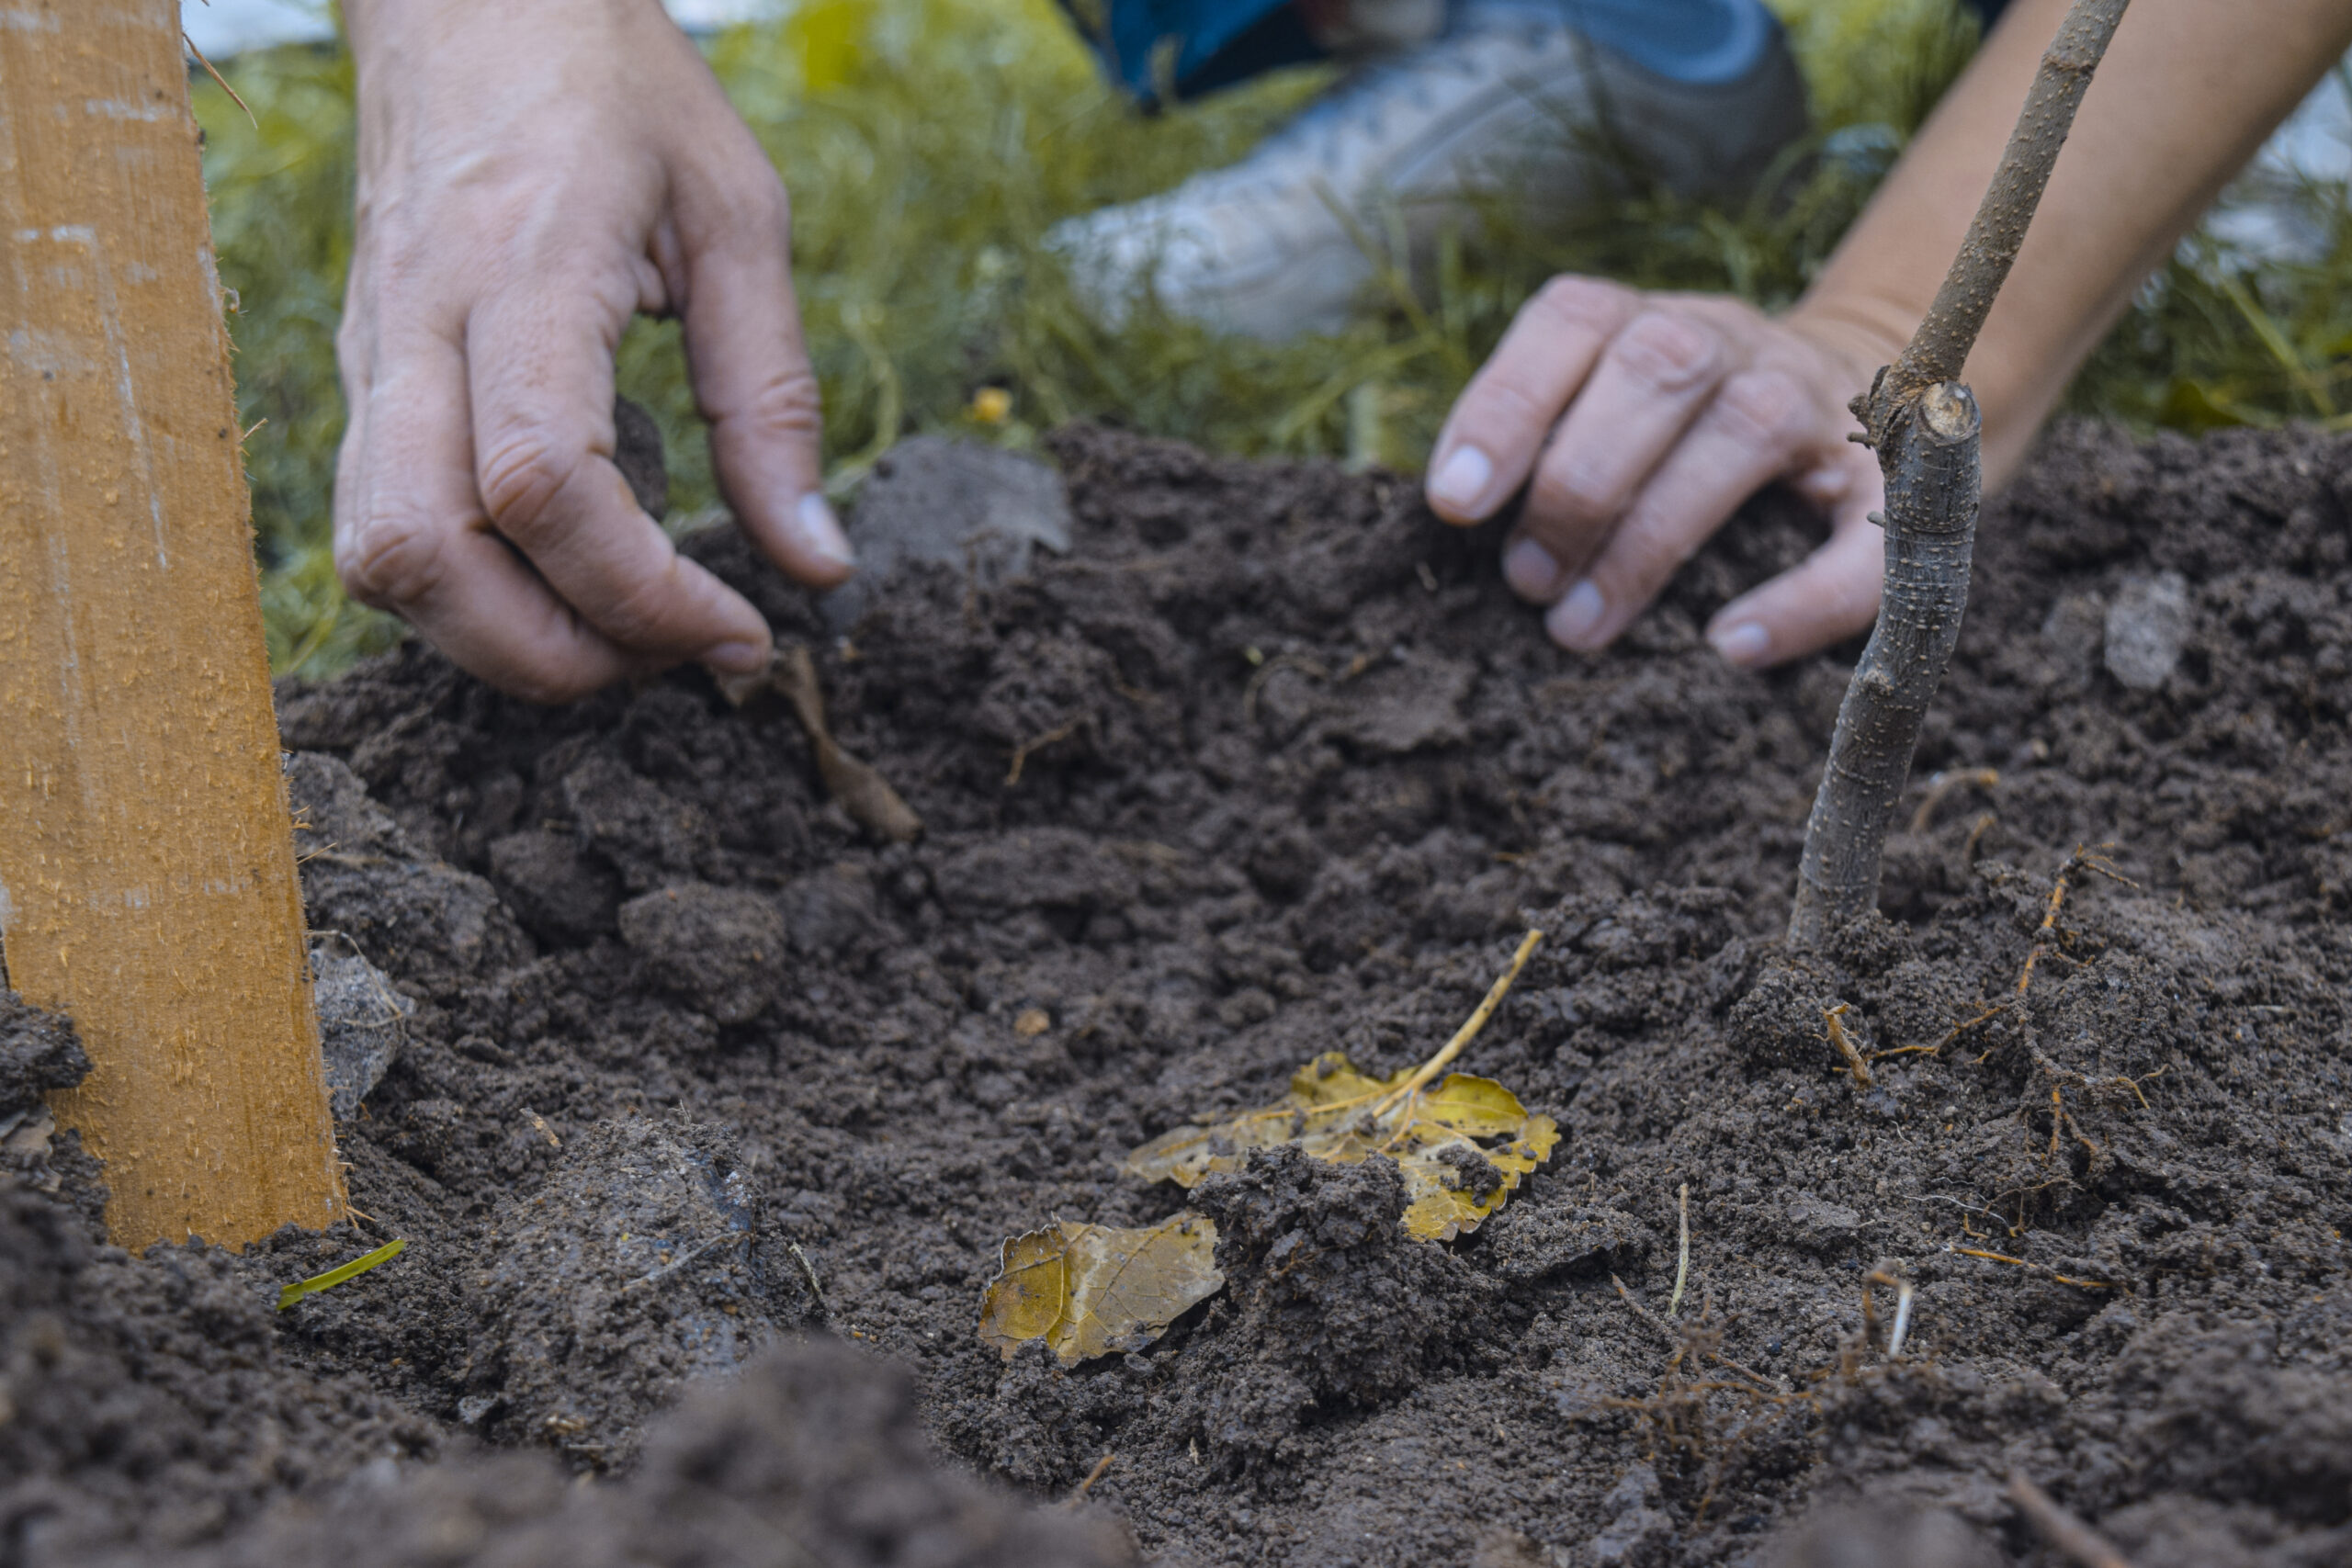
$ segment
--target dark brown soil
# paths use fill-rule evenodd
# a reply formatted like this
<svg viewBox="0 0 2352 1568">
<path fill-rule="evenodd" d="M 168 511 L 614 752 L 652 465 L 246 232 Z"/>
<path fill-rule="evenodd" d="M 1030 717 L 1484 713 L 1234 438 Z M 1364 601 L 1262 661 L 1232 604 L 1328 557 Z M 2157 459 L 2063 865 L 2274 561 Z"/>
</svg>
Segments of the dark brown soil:
<svg viewBox="0 0 2352 1568">
<path fill-rule="evenodd" d="M 2019 1469 L 2148 1567 L 2352 1562 L 2352 443 L 2300 434 L 2132 443 L 2072 427 L 1986 520 L 1971 618 L 1917 771 L 1988 769 L 1894 842 L 1882 919 L 1800 964 L 1778 951 L 1798 843 L 1846 666 L 1826 659 L 1764 678 L 1725 669 L 1697 637 L 1706 611 L 1807 547 L 1800 522 L 1767 506 L 1715 544 L 1618 653 L 1558 653 L 1497 582 L 1490 539 L 1439 528 L 1399 479 L 1240 464 L 1097 431 L 1063 436 L 1076 546 L 1004 583 L 910 565 L 843 642 L 722 534 L 695 548 L 820 652 L 834 728 L 926 820 L 914 846 L 876 846 L 823 795 L 788 716 L 735 712 L 691 673 L 552 713 L 496 698 L 417 645 L 280 704 L 313 839 L 310 909 L 420 1003 L 398 1058 L 341 1134 L 365 1227 L 221 1255 L 182 1247 L 139 1263 L 92 1247 L 61 1197 L 7 1190 L 0 1292 L 13 1422 L 0 1427 L 0 1561 L 403 1563 L 1114 1562 L 1123 1529 L 1166 1564 L 2052 1562 L 2000 1491 Z M 1464 1017 L 1531 920 L 1550 936 L 1467 1062 L 1560 1121 L 1561 1147 L 1496 1220 L 1448 1247 L 1405 1239 L 1396 1169 L 1270 1156 L 1192 1195 L 1219 1221 L 1227 1288 L 1145 1352 L 1063 1370 L 1036 1346 L 1003 1362 L 973 1332 L 1001 1240 L 1052 1218 L 1139 1223 L 1181 1203 L 1117 1173 L 1125 1150 L 1178 1122 L 1265 1102 L 1321 1050 L 1385 1072 L 1425 1056 Z M 273 1318 L 267 1292 L 396 1235 L 403 1258 Z M 2131 886 L 2080 872 L 2019 998 L 2055 877 L 2078 844 L 2101 845 Z M 1112 1455 L 1076 1514 L 1028 1512 L 955 1472 L 958 1462 L 1046 1499 L 1067 1495 Z M 1883 1052 L 1866 1089 L 1842 1074 L 1821 1013 L 1838 1001 L 1864 1052 Z M 1681 1186 L 1689 1185 L 1690 1267 L 1671 1323 Z M 1899 1286 L 1917 1292 L 1901 1359 L 1884 1344 Z"/>
</svg>

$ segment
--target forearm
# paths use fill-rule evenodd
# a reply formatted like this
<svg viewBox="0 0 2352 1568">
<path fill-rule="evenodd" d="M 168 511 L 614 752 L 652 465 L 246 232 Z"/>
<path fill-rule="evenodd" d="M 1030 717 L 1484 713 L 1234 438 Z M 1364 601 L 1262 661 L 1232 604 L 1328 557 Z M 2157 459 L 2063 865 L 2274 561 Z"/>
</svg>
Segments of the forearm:
<svg viewBox="0 0 2352 1568">
<path fill-rule="evenodd" d="M 2255 9 L 2205 0 L 2134 0 L 2094 82 L 2016 266 L 1969 359 L 1966 375 L 1984 409 L 1986 481 L 1996 484 L 2015 466 L 2073 374 L 2141 285 L 2267 135 L 2352 41 L 2352 0 L 2278 0 Z M 2068 0 L 2018 0 L 1793 312 L 1822 330 L 1888 354 L 1908 336 L 1934 296 L 1997 164 L 2041 57 L 2066 10 Z"/>
</svg>

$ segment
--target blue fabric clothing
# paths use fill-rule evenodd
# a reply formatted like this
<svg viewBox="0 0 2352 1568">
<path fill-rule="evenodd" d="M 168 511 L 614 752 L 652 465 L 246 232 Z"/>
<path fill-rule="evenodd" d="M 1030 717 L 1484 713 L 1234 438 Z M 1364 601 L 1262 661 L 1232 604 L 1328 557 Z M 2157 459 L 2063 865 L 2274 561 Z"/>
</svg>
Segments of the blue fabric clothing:
<svg viewBox="0 0 2352 1568">
<path fill-rule="evenodd" d="M 1063 0 L 1114 78 L 1148 103 L 1169 86 L 1190 95 L 1275 67 L 1316 58 L 1317 48 L 1287 0 Z M 1586 35 L 1660 75 L 1695 85 L 1737 79 L 1761 60 L 1778 25 L 1759 0 L 1477 0 L 1483 8 L 1521 7 L 1563 16 Z M 1464 0 L 1452 0 L 1450 9 L 1459 12 Z"/>
</svg>

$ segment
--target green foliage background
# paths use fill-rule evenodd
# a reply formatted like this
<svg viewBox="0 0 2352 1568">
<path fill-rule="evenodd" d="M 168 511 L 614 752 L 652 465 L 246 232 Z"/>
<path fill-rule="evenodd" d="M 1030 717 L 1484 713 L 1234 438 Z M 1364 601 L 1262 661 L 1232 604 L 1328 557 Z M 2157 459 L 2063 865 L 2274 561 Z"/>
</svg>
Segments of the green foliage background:
<svg viewBox="0 0 2352 1568">
<path fill-rule="evenodd" d="M 903 433 L 933 428 L 1020 446 L 1061 420 L 1091 415 L 1240 453 L 1319 456 L 1418 468 L 1452 398 L 1528 293 L 1555 271 L 1580 269 L 1648 285 L 1731 290 L 1770 307 L 1794 299 L 1974 44 L 1973 27 L 1949 0 L 1778 0 L 1814 94 L 1815 133 L 1771 188 L 1733 209 L 1673 198 L 1626 170 L 1612 198 L 1589 210 L 1532 214 L 1496 200 L 1415 288 L 1393 269 L 1347 332 L 1274 346 L 1216 336 L 1145 308 L 1110 333 L 1078 310 L 1041 238 L 1057 219 L 1150 193 L 1233 157 L 1326 82 L 1322 72 L 1295 72 L 1146 118 L 1105 88 L 1048 0 L 805 0 L 773 22 L 729 29 L 708 48 L 718 75 L 793 188 L 800 301 L 826 401 L 828 460 L 844 482 Z M 328 531 L 334 455 L 344 418 L 332 347 L 350 247 L 353 71 L 341 51 L 285 48 L 224 68 L 253 118 L 208 80 L 197 87 L 221 272 L 238 304 L 232 318 L 272 660 L 278 670 L 325 674 L 399 636 L 397 624 L 345 602 L 334 581 Z M 2340 189 L 2300 193 L 2333 244 L 2318 265 L 2253 268 L 2213 241 L 2194 242 L 2149 288 L 2073 390 L 2073 405 L 2139 423 L 2194 428 L 2295 417 L 2336 420 L 2352 339 L 2352 234 Z M 623 342 L 619 383 L 664 423 L 679 516 L 710 505 L 714 496 L 673 325 L 645 321 Z M 1010 417 L 984 423 L 972 412 L 975 392 L 993 386 L 1011 395 Z"/>
</svg>

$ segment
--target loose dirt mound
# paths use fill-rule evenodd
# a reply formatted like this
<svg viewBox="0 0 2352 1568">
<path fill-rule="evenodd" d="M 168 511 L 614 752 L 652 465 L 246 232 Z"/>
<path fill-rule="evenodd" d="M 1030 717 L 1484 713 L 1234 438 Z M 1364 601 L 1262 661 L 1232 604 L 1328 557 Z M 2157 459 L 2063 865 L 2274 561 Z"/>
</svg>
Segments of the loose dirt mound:
<svg viewBox="0 0 2352 1568">
<path fill-rule="evenodd" d="M 718 1536 L 701 1559 L 650 1521 L 752 1510 L 821 1561 L 933 1561 L 850 1546 L 849 1517 L 966 1540 L 964 1561 L 1084 1561 L 1113 1547 L 931 1475 L 860 1360 L 767 1360 L 662 1438 L 644 1424 L 691 1381 L 823 1326 L 910 1366 L 922 1417 L 950 1454 L 1050 1496 L 1112 1459 L 1087 1495 L 1165 1562 L 1744 1562 L 1818 1503 L 1878 1505 L 1787 1550 L 1822 1563 L 1894 1540 L 1921 1565 L 2033 1551 L 1998 1489 L 2016 1467 L 2122 1542 L 2139 1564 L 2315 1563 L 2352 1556 L 2352 1098 L 2351 744 L 2352 446 L 2300 434 L 2134 445 L 2071 429 L 1986 522 L 1973 614 L 1918 764 L 1957 778 L 1892 847 L 1883 919 L 1797 965 L 1776 944 L 1843 665 L 1741 675 L 1701 644 L 1705 611 L 1804 551 L 1804 526 L 1767 508 L 1712 547 L 1617 654 L 1560 655 L 1496 581 L 1491 539 L 1437 527 L 1397 479 L 1239 464 L 1094 431 L 1064 437 L 1075 547 L 992 585 L 911 565 L 843 641 L 723 535 L 694 547 L 816 649 L 838 738 L 888 775 L 928 825 L 919 843 L 876 847 L 820 791 L 802 733 L 783 713 L 737 714 L 692 674 L 549 714 L 498 699 L 413 646 L 336 682 L 281 694 L 297 796 L 309 807 L 311 910 L 420 1002 L 399 1057 L 341 1135 L 368 1234 L 282 1238 L 231 1266 L 259 1292 L 397 1234 L 407 1255 L 281 1317 L 264 1356 L 393 1398 L 431 1441 L 451 1428 L 620 1475 L 572 1501 L 479 1460 L 404 1481 L 320 1442 L 324 1509 L 220 1549 L 399 1562 L 549 1560 L 668 1539 L 647 1561 L 763 1562 Z M 1559 1120 L 1562 1145 L 1496 1219 L 1450 1248 L 1402 1239 L 1395 1170 L 1269 1156 L 1191 1195 L 1221 1223 L 1227 1289 L 1144 1352 L 1063 1370 L 1037 1345 L 1002 1361 L 973 1332 L 999 1241 L 1051 1219 L 1148 1224 L 1183 1201 L 1118 1175 L 1125 1151 L 1171 1125 L 1263 1104 L 1322 1050 L 1385 1073 L 1421 1058 L 1464 1017 L 1529 919 L 1551 934 L 1466 1063 Z M 905 1499 L 803 1435 L 831 1421 L 898 1456 Z M 2128 886 L 2081 868 L 2045 932 L 2053 882 L 2078 844 L 2100 845 Z M 1871 1065 L 1869 1087 L 1844 1074 L 1822 1017 L 1835 1004 Z M 763 1427 L 739 1482 L 710 1435 Z M 1902 1359 L 1885 1354 L 1899 1285 L 1915 1292 Z M 1691 1263 L 1671 1321 L 1685 1183 Z M 1945 1506 L 1962 1522 L 1889 1517 L 1888 1504 Z"/>
</svg>

